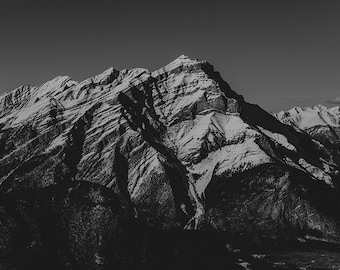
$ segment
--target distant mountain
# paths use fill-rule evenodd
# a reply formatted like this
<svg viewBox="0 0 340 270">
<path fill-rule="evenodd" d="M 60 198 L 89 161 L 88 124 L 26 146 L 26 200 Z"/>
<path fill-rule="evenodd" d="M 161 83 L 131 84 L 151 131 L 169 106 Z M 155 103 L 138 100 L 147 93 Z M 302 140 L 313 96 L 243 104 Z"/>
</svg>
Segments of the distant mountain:
<svg viewBox="0 0 340 270">
<path fill-rule="evenodd" d="M 66 76 L 57 77 L 38 87 L 22 86 L 0 97 L 0 221 L 0 233 L 4 244 L 0 245 L 0 263 L 3 269 L 36 269 L 52 260 L 56 269 L 107 269 L 119 265 L 120 269 L 162 268 L 167 269 L 221 269 L 227 265 L 237 268 L 245 264 L 224 248 L 226 243 L 241 249 L 254 250 L 294 245 L 301 242 L 320 241 L 327 243 L 340 243 L 339 114 L 339 107 L 327 109 L 321 106 L 310 108 L 296 108 L 271 115 L 258 106 L 246 102 L 242 96 L 233 91 L 209 63 L 182 56 L 153 73 L 141 68 L 118 71 L 111 68 L 98 75 L 79 83 Z M 213 245 L 216 250 L 211 255 L 206 253 Z"/>
<path fill-rule="evenodd" d="M 340 115 L 339 106 L 334 107 L 329 109 L 322 105 L 317 105 L 319 106 L 301 108 L 299 107 L 295 107 L 286 112 L 282 111 L 274 114 L 275 117 L 285 124 L 291 125 L 298 130 L 306 133 L 314 139 L 318 141 L 332 153 L 334 157 L 338 157 L 340 149 Z M 337 160 L 337 164 L 339 164 L 340 160 Z"/>
</svg>

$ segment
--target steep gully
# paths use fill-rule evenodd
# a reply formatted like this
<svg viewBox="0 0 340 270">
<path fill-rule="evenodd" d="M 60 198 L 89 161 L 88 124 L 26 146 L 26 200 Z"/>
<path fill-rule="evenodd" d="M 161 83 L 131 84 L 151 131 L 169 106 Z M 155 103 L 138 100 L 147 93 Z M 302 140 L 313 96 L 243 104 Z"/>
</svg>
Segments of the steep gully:
<svg viewBox="0 0 340 270">
<path fill-rule="evenodd" d="M 162 140 L 162 134 L 159 132 L 165 129 L 155 112 L 152 101 L 152 88 L 147 84 L 148 82 L 144 82 L 141 91 L 134 86 L 131 90 L 133 100 L 123 93 L 119 94 L 118 99 L 122 106 L 122 115 L 129 124 L 132 129 L 139 132 L 145 141 L 146 141 L 160 153 L 164 158 L 164 163 L 166 171 L 169 176 L 169 180 L 174 196 L 177 214 L 185 225 L 184 226 L 185 229 L 198 229 L 204 215 L 204 209 L 203 202 L 199 196 L 194 185 L 193 176 L 179 160 L 171 148 L 166 146 L 166 142 Z M 149 78 L 149 82 L 153 82 L 153 78 Z"/>
</svg>

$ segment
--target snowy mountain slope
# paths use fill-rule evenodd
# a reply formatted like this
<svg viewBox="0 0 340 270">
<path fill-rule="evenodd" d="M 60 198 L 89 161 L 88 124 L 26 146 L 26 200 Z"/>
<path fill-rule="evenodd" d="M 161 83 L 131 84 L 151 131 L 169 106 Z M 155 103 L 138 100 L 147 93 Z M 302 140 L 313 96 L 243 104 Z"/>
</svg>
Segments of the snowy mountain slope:
<svg viewBox="0 0 340 270">
<path fill-rule="evenodd" d="M 281 122 L 258 106 L 246 102 L 243 97 L 234 92 L 209 63 L 181 56 L 169 64 L 153 72 L 141 68 L 118 71 L 111 68 L 98 75 L 78 83 L 67 77 L 58 77 L 39 87 L 24 86 L 0 97 L 0 189 L 4 194 L 65 184 L 74 181 L 92 182 L 111 189 L 118 196 L 123 208 L 134 209 L 135 216 L 159 228 L 211 229 L 227 233 L 236 239 L 245 238 L 257 243 L 280 241 L 313 235 L 333 241 L 339 241 L 339 168 L 339 160 L 333 148 L 306 130 L 317 123 L 319 133 L 323 132 L 322 126 L 336 132 L 338 113 L 335 109 L 327 112 L 320 109 L 317 120 L 309 120 L 298 109 L 290 113 L 289 121 L 283 119 L 283 112 L 276 115 Z M 339 143 L 338 137 L 332 137 L 332 145 Z M 319 200 L 321 193 L 326 197 L 324 201 Z M 299 119 L 297 123 L 298 129 L 291 124 Z M 279 229 L 281 237 L 275 234 Z"/>
</svg>

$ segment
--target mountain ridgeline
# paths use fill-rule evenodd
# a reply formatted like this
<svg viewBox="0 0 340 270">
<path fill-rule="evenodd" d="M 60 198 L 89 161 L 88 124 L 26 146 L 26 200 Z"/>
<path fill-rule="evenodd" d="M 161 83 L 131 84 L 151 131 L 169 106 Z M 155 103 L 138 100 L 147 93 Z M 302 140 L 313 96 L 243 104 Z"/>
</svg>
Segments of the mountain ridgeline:
<svg viewBox="0 0 340 270">
<path fill-rule="evenodd" d="M 225 82 L 209 63 L 181 56 L 169 64 L 153 72 L 140 68 L 118 71 L 112 68 L 79 83 L 66 76 L 57 77 L 38 87 L 22 86 L 0 97 L 0 247 L 0 269 L 227 269 L 241 269 L 244 265 L 230 247 L 250 252 L 287 248 L 308 243 L 327 243 L 336 247 L 340 242 L 340 180 L 339 176 L 340 156 L 340 113 L 338 107 L 328 109 L 322 106 L 307 108 L 294 108 L 290 111 L 270 114 L 257 105 L 248 103 Z M 264 269 L 270 265 L 251 258 L 252 269 Z"/>
</svg>

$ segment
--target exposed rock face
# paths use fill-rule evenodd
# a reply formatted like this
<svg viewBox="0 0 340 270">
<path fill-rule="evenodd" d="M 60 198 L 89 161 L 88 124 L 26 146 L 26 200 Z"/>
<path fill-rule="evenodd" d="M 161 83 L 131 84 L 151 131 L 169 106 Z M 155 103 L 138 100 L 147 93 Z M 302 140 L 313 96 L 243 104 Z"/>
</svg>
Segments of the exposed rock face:
<svg viewBox="0 0 340 270">
<path fill-rule="evenodd" d="M 43 190 L 64 188 L 73 183 L 91 182 L 107 191 L 119 204 L 104 209 L 109 212 L 107 224 L 115 223 L 114 231 L 123 230 L 118 207 L 131 219 L 143 220 L 147 226 L 159 229 L 193 229 L 217 231 L 232 241 L 244 240 L 255 245 L 276 244 L 312 237 L 329 241 L 339 242 L 340 231 L 339 156 L 333 147 L 339 144 L 339 110 L 321 110 L 316 114 L 328 118 L 324 125 L 312 124 L 307 128 L 303 123 L 308 122 L 301 112 L 275 115 L 281 122 L 257 106 L 245 102 L 243 97 L 234 92 L 209 63 L 182 56 L 153 73 L 145 69 L 137 69 L 117 71 L 112 68 L 94 77 L 79 83 L 67 77 L 58 77 L 39 87 L 23 86 L 0 98 L 0 190 L 7 196 L 33 190 Z M 85 222 L 77 211 L 71 215 L 76 222 Z M 70 239 L 70 250 L 79 250 L 72 245 L 79 242 Z M 64 192 L 58 200 L 67 200 Z M 75 237 L 87 237 L 74 232 Z M 96 227 L 101 221 L 96 216 Z M 97 261 L 105 260 L 98 255 Z M 68 211 L 61 207 L 58 211 Z"/>
</svg>

